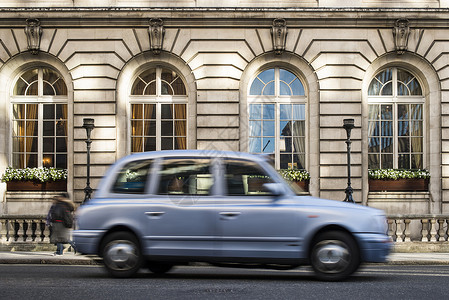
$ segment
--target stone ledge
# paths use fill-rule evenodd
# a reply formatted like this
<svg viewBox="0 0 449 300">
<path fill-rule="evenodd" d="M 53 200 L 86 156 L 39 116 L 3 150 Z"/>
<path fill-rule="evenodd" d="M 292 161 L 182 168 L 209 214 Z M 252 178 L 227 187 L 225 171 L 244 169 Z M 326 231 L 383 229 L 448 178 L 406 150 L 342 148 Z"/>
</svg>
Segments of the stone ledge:
<svg viewBox="0 0 449 300">
<path fill-rule="evenodd" d="M 393 252 L 396 253 L 445 253 L 449 252 L 449 242 L 420 242 L 415 241 L 415 242 L 394 242 Z"/>
</svg>

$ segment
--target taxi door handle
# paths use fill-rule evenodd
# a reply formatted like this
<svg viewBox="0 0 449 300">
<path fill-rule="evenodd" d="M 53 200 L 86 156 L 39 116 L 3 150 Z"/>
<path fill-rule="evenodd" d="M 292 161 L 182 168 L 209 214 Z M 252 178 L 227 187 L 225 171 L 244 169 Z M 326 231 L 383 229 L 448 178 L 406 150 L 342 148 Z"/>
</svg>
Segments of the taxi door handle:
<svg viewBox="0 0 449 300">
<path fill-rule="evenodd" d="M 240 212 L 221 212 L 219 213 L 222 219 L 236 218 L 237 217 L 242 213 Z"/>
</svg>

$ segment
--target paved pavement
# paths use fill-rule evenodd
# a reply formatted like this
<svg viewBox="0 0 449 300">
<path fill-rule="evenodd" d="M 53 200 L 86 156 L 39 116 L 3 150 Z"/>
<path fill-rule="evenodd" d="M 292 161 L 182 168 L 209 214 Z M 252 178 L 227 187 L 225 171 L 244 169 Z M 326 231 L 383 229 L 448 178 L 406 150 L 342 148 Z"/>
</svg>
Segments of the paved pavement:
<svg viewBox="0 0 449 300">
<path fill-rule="evenodd" d="M 101 263 L 99 260 L 94 257 L 85 256 L 71 252 L 66 252 L 62 255 L 53 256 L 53 252 L 47 251 L 42 251 L 38 252 L 32 251 L 0 251 L 0 264 L 50 264 L 73 265 L 93 265 Z M 429 253 L 399 253 L 395 252 L 395 253 L 390 254 L 387 264 L 404 265 L 449 265 L 449 253 L 439 253 L 435 252 Z"/>
</svg>

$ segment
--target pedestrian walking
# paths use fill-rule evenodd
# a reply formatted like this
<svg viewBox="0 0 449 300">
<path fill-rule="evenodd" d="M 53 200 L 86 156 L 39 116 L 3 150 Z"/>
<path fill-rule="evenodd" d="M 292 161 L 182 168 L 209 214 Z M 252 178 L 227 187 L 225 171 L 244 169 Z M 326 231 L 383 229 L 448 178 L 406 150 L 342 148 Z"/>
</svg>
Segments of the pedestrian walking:
<svg viewBox="0 0 449 300">
<path fill-rule="evenodd" d="M 76 249 L 74 244 L 70 239 L 70 229 L 73 224 L 73 216 L 74 206 L 73 202 L 69 198 L 68 193 L 62 193 L 55 197 L 52 205 L 47 216 L 47 223 L 50 227 L 50 242 L 56 245 L 57 247 L 55 255 L 63 255 L 64 244 L 70 243 L 76 254 Z"/>
</svg>

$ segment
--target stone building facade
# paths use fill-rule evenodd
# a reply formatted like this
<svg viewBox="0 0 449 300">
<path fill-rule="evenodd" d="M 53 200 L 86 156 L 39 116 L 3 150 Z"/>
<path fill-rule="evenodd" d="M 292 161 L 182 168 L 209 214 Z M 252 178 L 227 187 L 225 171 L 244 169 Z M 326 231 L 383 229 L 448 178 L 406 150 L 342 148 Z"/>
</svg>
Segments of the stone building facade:
<svg viewBox="0 0 449 300">
<path fill-rule="evenodd" d="M 15 1 L 1 0 L 0 5 L 0 139 L 0 173 L 8 167 L 56 166 L 68 169 L 67 190 L 77 202 L 83 201 L 86 182 L 86 130 L 82 127 L 84 118 L 94 118 L 95 128 L 92 132 L 91 167 L 91 186 L 95 188 L 110 164 L 129 153 L 177 148 L 272 153 L 277 168 L 304 168 L 310 172 L 310 195 L 343 201 L 347 182 L 346 133 L 342 126 L 344 119 L 353 118 L 351 165 L 354 199 L 361 204 L 383 208 L 389 213 L 449 213 L 449 46 L 448 31 L 449 1 L 427 0 L 414 1 L 356 0 L 341 1 L 331 0 L 277 1 L 251 0 L 212 1 L 200 0 L 182 0 L 178 1 L 104 0 Z M 426 168 L 432 174 L 427 192 L 369 192 L 368 168 Z M 40 214 L 47 211 L 53 192 L 12 192 L 0 183 L 0 214 Z"/>
</svg>

